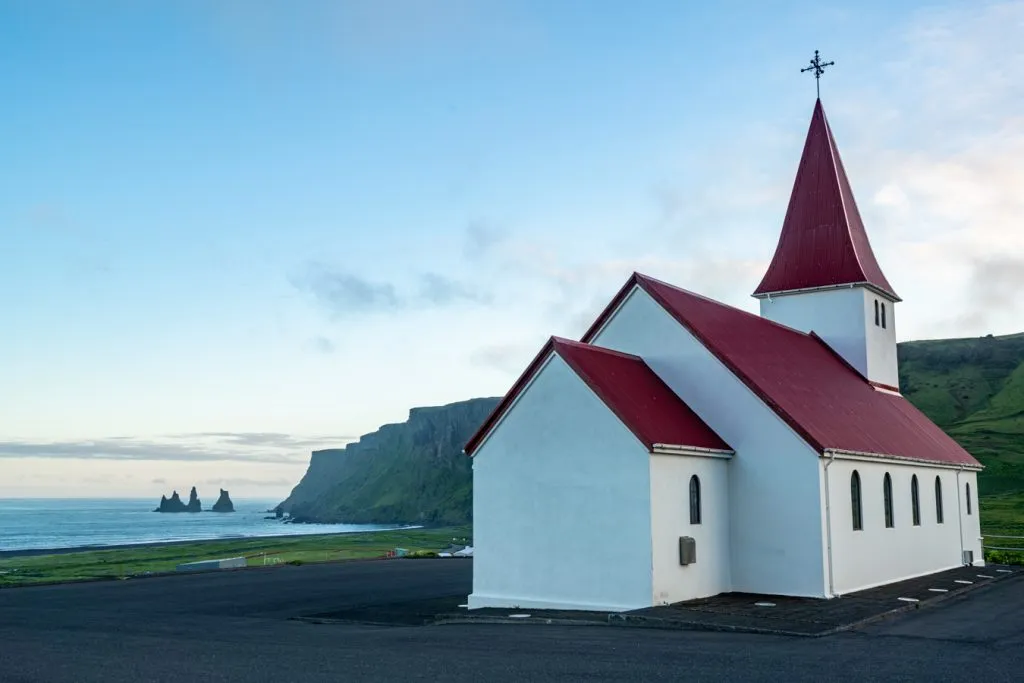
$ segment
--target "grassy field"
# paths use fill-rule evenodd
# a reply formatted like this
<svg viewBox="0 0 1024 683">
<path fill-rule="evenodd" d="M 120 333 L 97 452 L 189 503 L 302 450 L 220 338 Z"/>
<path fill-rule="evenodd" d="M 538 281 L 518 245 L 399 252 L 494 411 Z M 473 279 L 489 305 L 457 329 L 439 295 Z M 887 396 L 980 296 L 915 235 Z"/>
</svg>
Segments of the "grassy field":
<svg viewBox="0 0 1024 683">
<path fill-rule="evenodd" d="M 204 541 L 143 547 L 96 550 L 45 555 L 0 557 L 0 587 L 100 579 L 120 579 L 174 571 L 178 564 L 193 561 L 245 556 L 250 567 L 282 563 L 299 563 L 333 561 L 381 557 L 399 547 L 419 555 L 446 548 L 455 538 L 468 543 L 471 536 L 470 526 L 429 529 L 234 540 Z"/>
</svg>

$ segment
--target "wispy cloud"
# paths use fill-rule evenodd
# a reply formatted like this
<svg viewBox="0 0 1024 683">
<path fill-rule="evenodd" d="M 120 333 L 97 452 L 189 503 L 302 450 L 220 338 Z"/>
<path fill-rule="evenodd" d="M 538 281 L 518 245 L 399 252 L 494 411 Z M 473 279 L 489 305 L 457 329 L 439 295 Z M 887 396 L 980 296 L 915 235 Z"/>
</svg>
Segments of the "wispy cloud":
<svg viewBox="0 0 1024 683">
<path fill-rule="evenodd" d="M 352 273 L 318 264 L 311 264 L 300 274 L 291 278 L 292 284 L 297 288 L 309 294 L 321 305 L 335 315 L 373 311 L 394 310 L 404 306 L 394 285 L 388 282 L 375 281 L 360 277 Z"/>
<path fill-rule="evenodd" d="M 266 479 L 257 479 L 241 477 L 234 477 L 230 478 L 214 478 L 203 480 L 202 484 L 224 488 L 241 487 L 260 487 L 277 488 L 284 487 L 297 483 L 284 478 Z"/>
<path fill-rule="evenodd" d="M 321 335 L 310 338 L 309 343 L 313 350 L 323 354 L 333 354 L 337 349 L 336 343 L 330 339 Z"/>
<path fill-rule="evenodd" d="M 487 292 L 480 288 L 434 273 L 426 273 L 420 276 L 420 285 L 417 299 L 432 306 L 446 306 L 463 301 L 478 303 L 489 303 L 493 297 Z"/>
<path fill-rule="evenodd" d="M 463 250 L 464 256 L 469 259 L 477 259 L 489 253 L 491 249 L 508 238 L 509 234 L 507 229 L 502 228 L 490 222 L 479 220 L 469 222 L 465 230 Z"/>
<path fill-rule="evenodd" d="M 473 352 L 470 359 L 473 364 L 494 369 L 514 375 L 522 372 L 531 358 L 539 352 L 540 345 L 532 346 L 525 344 L 496 344 L 482 347 Z"/>
<path fill-rule="evenodd" d="M 307 460 L 311 450 L 341 446 L 358 438 L 349 436 L 306 437 L 277 433 L 259 433 L 208 432 L 202 433 L 169 435 L 155 438 L 116 437 L 88 440 L 43 441 L 21 440 L 0 441 L 0 459 L 21 458 L 140 461 L 185 461 L 189 462 L 226 461 L 261 463 L 295 463 Z"/>
<path fill-rule="evenodd" d="M 300 274 L 290 278 L 292 285 L 308 294 L 335 318 L 375 312 L 393 312 L 405 309 L 420 309 L 444 307 L 462 303 L 489 303 L 492 298 L 489 292 L 480 287 L 463 282 L 435 272 L 423 272 L 416 279 L 416 286 L 407 292 L 401 292 L 395 283 L 367 279 L 347 271 L 318 263 L 310 265 Z"/>
</svg>

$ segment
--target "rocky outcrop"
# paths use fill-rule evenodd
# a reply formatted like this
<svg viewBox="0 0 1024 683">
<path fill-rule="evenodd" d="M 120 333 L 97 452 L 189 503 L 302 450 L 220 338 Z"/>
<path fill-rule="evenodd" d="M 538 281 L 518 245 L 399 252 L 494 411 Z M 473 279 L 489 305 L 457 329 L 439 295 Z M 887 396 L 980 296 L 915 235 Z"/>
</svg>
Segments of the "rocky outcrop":
<svg viewBox="0 0 1024 683">
<path fill-rule="evenodd" d="M 405 423 L 386 425 L 341 449 L 313 451 L 308 471 L 286 500 L 278 506 L 295 522 L 462 524 L 470 521 L 472 513 L 472 460 L 461 451 L 465 444 L 499 402 L 498 397 L 469 400 L 441 406 L 412 408 Z"/>
<path fill-rule="evenodd" d="M 218 499 L 215 504 L 211 508 L 213 512 L 234 512 L 234 507 L 227 490 L 220 489 L 220 494 Z"/>
<path fill-rule="evenodd" d="M 170 499 L 162 495 L 160 505 L 153 511 L 158 512 L 201 512 L 201 502 L 198 497 L 196 488 L 192 487 L 188 504 L 182 502 L 177 491 L 173 491 Z"/>
</svg>

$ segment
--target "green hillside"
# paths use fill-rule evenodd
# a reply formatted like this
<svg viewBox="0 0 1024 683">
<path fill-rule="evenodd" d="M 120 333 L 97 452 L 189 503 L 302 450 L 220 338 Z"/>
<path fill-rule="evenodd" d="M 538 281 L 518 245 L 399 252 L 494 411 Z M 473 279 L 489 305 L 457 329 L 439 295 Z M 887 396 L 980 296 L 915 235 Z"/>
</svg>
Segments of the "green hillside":
<svg viewBox="0 0 1024 683">
<path fill-rule="evenodd" d="M 461 524 L 472 520 L 472 473 L 470 460 L 461 449 L 498 402 L 498 398 L 481 398 L 437 407 L 412 409 L 407 423 L 386 425 L 344 448 L 314 452 L 307 473 L 282 505 L 297 521 L 331 522 Z M 979 477 L 982 522 L 986 532 L 1024 535 L 1024 334 L 999 337 L 907 342 L 898 346 L 901 388 L 908 398 L 987 466 Z"/>
<path fill-rule="evenodd" d="M 407 422 L 386 425 L 343 448 L 314 452 L 306 474 L 281 506 L 295 521 L 365 523 L 460 524 L 470 521 L 472 506 L 471 460 L 462 453 L 462 448 L 498 402 L 498 398 L 479 398 L 438 407 L 412 408 Z"/>
<path fill-rule="evenodd" d="M 907 397 L 985 465 L 986 469 L 979 476 L 982 522 L 986 533 L 1024 534 L 1024 333 L 1009 336 L 912 342 L 899 344 L 900 375 L 901 387 Z"/>
</svg>

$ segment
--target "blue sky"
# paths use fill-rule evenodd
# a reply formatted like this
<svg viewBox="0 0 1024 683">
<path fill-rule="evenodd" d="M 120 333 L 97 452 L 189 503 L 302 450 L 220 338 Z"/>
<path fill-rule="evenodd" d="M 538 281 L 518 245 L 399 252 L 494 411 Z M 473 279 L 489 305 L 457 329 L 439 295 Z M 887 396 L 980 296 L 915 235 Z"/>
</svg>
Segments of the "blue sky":
<svg viewBox="0 0 1024 683">
<path fill-rule="evenodd" d="M 774 246 L 814 99 L 813 77 L 798 73 L 816 49 L 837 63 L 822 80 L 822 96 L 879 261 L 901 297 L 897 331 L 901 340 L 1024 331 L 1024 308 L 1012 293 L 1024 284 L 1024 118 L 1024 2 L 543 2 L 482 0 L 307 2 L 74 2 L 0 1 L 0 122 L 0 314 L 0 495 L 157 495 L 165 489 L 224 485 L 243 496 L 280 497 L 298 480 L 311 448 L 337 444 L 406 416 L 408 408 L 503 393 L 550 333 L 575 337 L 634 269 L 746 308 Z"/>
</svg>

